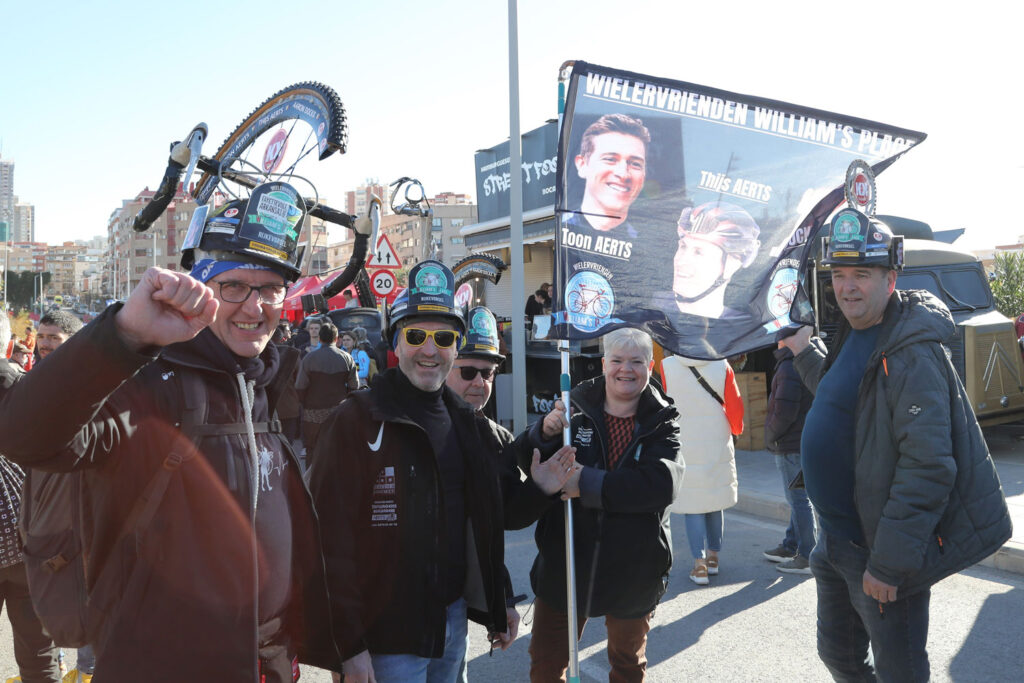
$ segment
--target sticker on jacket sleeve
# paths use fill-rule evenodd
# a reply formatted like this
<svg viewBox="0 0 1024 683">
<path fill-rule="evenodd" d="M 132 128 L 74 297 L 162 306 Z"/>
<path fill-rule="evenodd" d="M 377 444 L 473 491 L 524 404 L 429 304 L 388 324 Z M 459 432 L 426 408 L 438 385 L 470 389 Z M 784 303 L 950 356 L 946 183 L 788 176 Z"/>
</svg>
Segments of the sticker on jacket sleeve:
<svg viewBox="0 0 1024 683">
<path fill-rule="evenodd" d="M 393 466 L 383 467 L 379 473 L 373 488 L 373 496 L 371 514 L 371 527 L 397 527 L 397 504 L 395 496 L 396 490 L 395 471 Z"/>
</svg>

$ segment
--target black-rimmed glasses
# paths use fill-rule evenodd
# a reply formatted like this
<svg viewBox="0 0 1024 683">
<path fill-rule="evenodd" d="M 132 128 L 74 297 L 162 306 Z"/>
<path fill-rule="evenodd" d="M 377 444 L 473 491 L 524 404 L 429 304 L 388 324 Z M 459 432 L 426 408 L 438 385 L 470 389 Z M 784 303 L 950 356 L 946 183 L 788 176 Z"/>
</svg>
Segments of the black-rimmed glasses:
<svg viewBox="0 0 1024 683">
<path fill-rule="evenodd" d="M 219 288 L 220 299 L 228 303 L 242 303 L 248 300 L 254 290 L 258 293 L 259 299 L 262 303 L 275 305 L 283 302 L 287 292 L 287 287 L 283 284 L 269 284 L 258 286 L 253 286 L 246 283 L 234 281 L 212 281 L 211 284 L 217 284 Z"/>
</svg>

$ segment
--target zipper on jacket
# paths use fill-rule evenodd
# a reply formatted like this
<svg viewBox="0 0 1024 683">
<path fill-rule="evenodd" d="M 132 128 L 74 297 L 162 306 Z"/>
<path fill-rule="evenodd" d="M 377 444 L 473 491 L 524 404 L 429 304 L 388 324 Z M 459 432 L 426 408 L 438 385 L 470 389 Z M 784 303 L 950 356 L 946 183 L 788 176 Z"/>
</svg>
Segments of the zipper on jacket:
<svg viewBox="0 0 1024 683">
<path fill-rule="evenodd" d="M 614 469 L 619 469 L 627 459 L 639 460 L 639 450 L 640 442 L 645 438 L 657 432 L 661 423 L 656 423 L 649 429 L 641 433 L 639 421 L 635 428 L 636 433 L 633 438 L 624 450 L 617 463 Z M 597 427 L 598 423 L 591 414 L 577 403 L 580 413 L 586 417 L 591 423 L 595 432 L 598 436 L 602 456 L 600 460 L 602 467 L 599 469 L 607 469 L 608 450 L 603 438 L 602 430 Z M 629 458 L 625 457 L 632 450 L 635 445 L 639 449 Z M 601 424 L 604 424 L 603 419 Z"/>
</svg>

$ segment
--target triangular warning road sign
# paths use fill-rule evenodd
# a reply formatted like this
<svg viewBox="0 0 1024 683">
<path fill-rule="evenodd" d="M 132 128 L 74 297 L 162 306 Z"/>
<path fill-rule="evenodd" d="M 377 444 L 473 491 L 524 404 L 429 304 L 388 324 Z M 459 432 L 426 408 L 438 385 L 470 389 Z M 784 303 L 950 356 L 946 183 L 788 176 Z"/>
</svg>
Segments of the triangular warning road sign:
<svg viewBox="0 0 1024 683">
<path fill-rule="evenodd" d="M 376 247 L 367 260 L 365 266 L 368 270 L 374 268 L 397 269 L 402 267 L 402 263 L 386 234 L 380 234 Z"/>
</svg>

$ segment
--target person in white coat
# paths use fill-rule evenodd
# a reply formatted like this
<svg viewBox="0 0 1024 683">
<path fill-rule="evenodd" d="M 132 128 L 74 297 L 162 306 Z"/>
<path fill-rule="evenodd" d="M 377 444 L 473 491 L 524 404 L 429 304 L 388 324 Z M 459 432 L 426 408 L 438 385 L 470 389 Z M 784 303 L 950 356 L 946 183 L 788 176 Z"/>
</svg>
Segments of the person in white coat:
<svg viewBox="0 0 1024 683">
<path fill-rule="evenodd" d="M 672 507 L 672 512 L 685 514 L 687 537 L 695 563 L 689 577 L 697 585 L 708 585 L 710 576 L 719 573 L 719 558 L 724 532 L 724 509 L 736 505 L 738 488 L 732 435 L 741 434 L 743 427 L 743 405 L 732 369 L 725 360 L 707 361 L 671 355 L 662 361 L 662 372 L 665 391 L 674 401 L 680 413 L 680 455 L 686 467 L 682 488 Z"/>
</svg>

